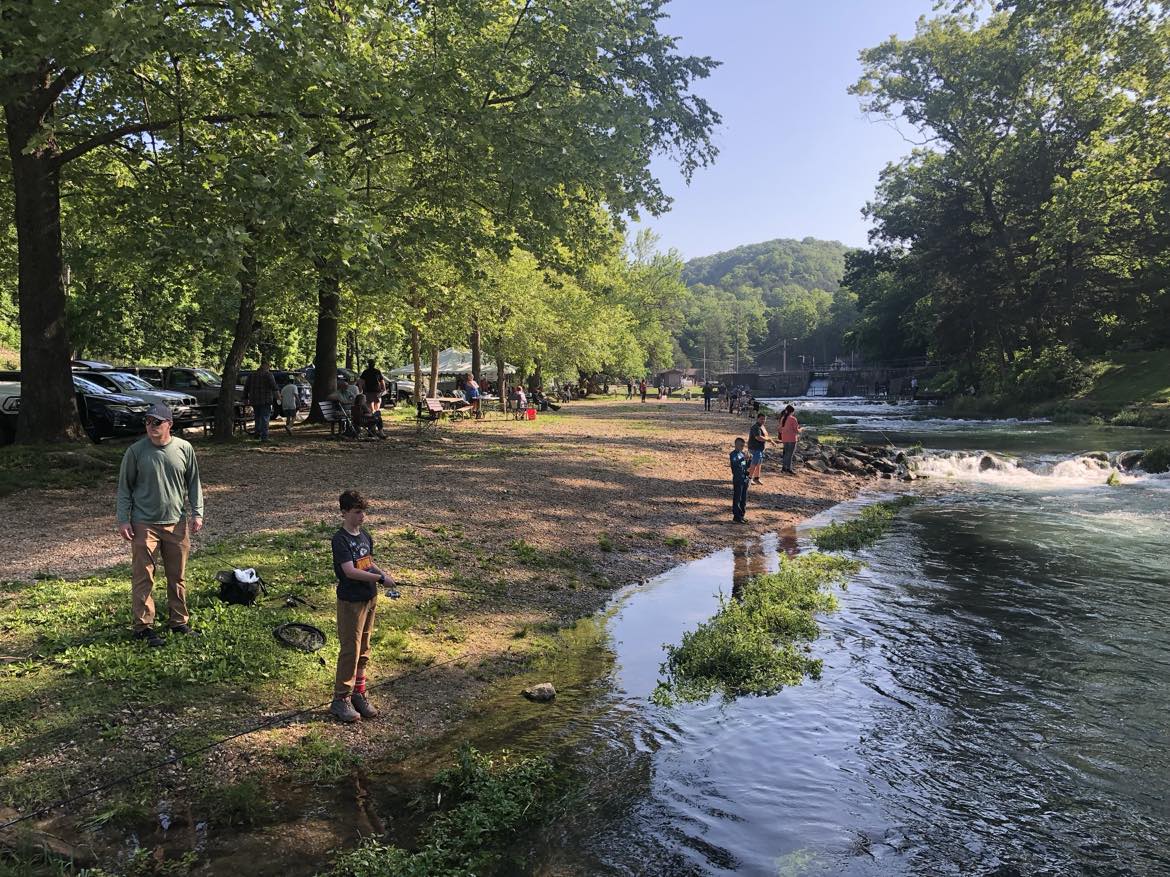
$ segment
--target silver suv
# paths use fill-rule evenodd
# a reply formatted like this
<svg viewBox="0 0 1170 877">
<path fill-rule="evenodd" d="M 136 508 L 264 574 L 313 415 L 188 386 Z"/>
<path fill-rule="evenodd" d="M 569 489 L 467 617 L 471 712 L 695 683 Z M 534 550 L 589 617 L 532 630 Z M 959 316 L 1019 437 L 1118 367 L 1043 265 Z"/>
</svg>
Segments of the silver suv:
<svg viewBox="0 0 1170 877">
<path fill-rule="evenodd" d="M 76 374 L 109 391 L 140 399 L 149 403 L 163 402 L 171 408 L 176 426 L 193 421 L 198 416 L 198 400 L 190 394 L 156 388 L 147 381 L 136 375 L 118 371 L 100 371 L 78 370 Z"/>
</svg>

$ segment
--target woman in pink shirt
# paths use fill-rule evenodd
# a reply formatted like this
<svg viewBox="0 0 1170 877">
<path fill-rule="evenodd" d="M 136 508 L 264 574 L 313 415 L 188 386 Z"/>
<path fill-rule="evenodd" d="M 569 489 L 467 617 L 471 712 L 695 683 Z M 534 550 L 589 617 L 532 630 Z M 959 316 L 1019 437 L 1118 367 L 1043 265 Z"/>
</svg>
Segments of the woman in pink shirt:
<svg viewBox="0 0 1170 877">
<path fill-rule="evenodd" d="M 787 474 L 796 474 L 792 467 L 793 457 L 800 429 L 799 423 L 794 413 L 793 405 L 787 405 L 781 414 L 779 420 L 779 433 L 783 448 L 782 471 Z"/>
</svg>

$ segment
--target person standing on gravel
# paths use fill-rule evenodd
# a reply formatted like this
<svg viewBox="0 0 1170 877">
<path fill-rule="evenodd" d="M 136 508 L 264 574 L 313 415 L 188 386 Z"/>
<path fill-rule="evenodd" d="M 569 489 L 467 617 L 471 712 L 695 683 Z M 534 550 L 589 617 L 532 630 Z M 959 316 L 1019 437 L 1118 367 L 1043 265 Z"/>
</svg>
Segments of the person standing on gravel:
<svg viewBox="0 0 1170 877">
<path fill-rule="evenodd" d="M 272 414 L 273 406 L 277 399 L 279 391 L 271 371 L 267 357 L 263 357 L 259 369 L 249 375 L 245 382 L 244 397 L 253 407 L 255 424 L 254 430 L 257 438 L 262 442 L 267 442 L 269 437 L 269 424 Z"/>
<path fill-rule="evenodd" d="M 203 500 L 197 461 L 191 443 L 171 435 L 174 415 L 165 403 L 155 403 L 146 416 L 147 435 L 127 448 L 122 460 L 117 486 L 116 515 L 118 535 L 131 544 L 132 570 L 132 609 L 134 621 L 134 636 L 155 647 L 166 643 L 154 630 L 155 606 L 152 596 L 156 549 L 161 553 L 167 580 L 169 627 L 172 634 L 193 635 L 186 599 L 185 567 L 190 547 L 189 533 L 199 533 L 203 525 Z M 191 513 L 189 527 L 185 511 L 189 502 Z"/>
<path fill-rule="evenodd" d="M 733 479 L 733 499 L 732 510 L 734 523 L 745 523 L 746 504 L 750 481 L 749 473 L 749 459 L 744 450 L 744 441 L 742 437 L 737 437 L 734 442 L 734 448 L 730 453 L 730 463 Z"/>
<path fill-rule="evenodd" d="M 373 539 L 363 527 L 369 502 L 357 490 L 346 490 L 338 496 L 342 525 L 332 537 L 333 568 L 337 579 L 337 632 L 340 648 L 335 676 L 334 697 L 329 711 L 342 722 L 348 723 L 375 718 L 378 712 L 368 701 L 366 675 L 370 652 L 370 642 L 377 605 L 379 584 L 393 584 L 393 580 L 373 562 Z M 396 597 L 398 592 L 388 591 L 390 597 Z"/>
<path fill-rule="evenodd" d="M 747 448 L 751 455 L 750 473 L 753 481 L 757 485 L 761 484 L 760 476 L 766 443 L 773 440 L 769 437 L 766 428 L 766 414 L 762 412 L 756 416 L 756 421 L 750 428 Z"/>
<path fill-rule="evenodd" d="M 793 467 L 793 458 L 801 428 L 794 412 L 794 407 L 790 403 L 784 409 L 779 419 L 779 426 L 780 438 L 783 447 L 782 470 L 785 474 L 796 475 Z"/>
</svg>

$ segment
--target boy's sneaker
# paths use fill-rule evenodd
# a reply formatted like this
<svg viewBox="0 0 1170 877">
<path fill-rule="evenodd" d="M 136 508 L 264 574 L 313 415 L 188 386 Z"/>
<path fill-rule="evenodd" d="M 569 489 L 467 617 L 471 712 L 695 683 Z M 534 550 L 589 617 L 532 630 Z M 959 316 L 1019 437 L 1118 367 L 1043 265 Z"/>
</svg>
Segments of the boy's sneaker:
<svg viewBox="0 0 1170 877">
<path fill-rule="evenodd" d="M 201 633 L 191 628 L 189 624 L 184 623 L 180 625 L 169 627 L 170 633 L 177 635 L 196 636 L 196 637 L 201 635 Z"/>
<path fill-rule="evenodd" d="M 330 707 L 330 712 L 341 721 L 345 723 L 353 723 L 361 720 L 361 714 L 352 706 L 350 698 L 339 698 L 335 697 Z"/>
<path fill-rule="evenodd" d="M 359 693 L 355 692 L 351 697 L 350 701 L 352 706 L 363 719 L 372 719 L 377 717 L 378 713 L 377 709 L 371 705 L 364 693 Z"/>
<path fill-rule="evenodd" d="M 152 628 L 145 628 L 134 632 L 135 638 L 145 640 L 150 647 L 161 647 L 165 645 L 165 640 Z"/>
</svg>

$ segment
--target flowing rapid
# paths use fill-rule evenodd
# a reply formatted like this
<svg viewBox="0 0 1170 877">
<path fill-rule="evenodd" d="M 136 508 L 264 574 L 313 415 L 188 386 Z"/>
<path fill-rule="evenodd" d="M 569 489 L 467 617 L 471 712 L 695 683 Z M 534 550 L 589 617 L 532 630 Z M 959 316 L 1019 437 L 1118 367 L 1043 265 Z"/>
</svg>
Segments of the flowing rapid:
<svg viewBox="0 0 1170 877">
<path fill-rule="evenodd" d="M 861 555 L 866 567 L 840 595 L 840 610 L 821 619 L 822 634 L 811 649 L 824 663 L 822 678 L 766 697 L 661 709 L 648 703 L 667 644 L 711 615 L 736 582 L 775 568 L 781 553 L 809 549 L 808 529 L 753 538 L 626 591 L 606 616 L 588 623 L 600 627 L 601 675 L 566 687 L 548 708 L 510 702 L 494 718 L 494 737 L 515 749 L 554 749 L 585 775 L 583 798 L 523 851 L 535 874 L 642 875 L 1170 875 L 1170 478 L 1118 468 L 1121 452 L 1165 440 L 1164 434 L 1030 422 L 974 422 L 923 418 L 919 409 L 817 399 L 807 402 L 846 418 L 831 430 L 909 449 L 919 482 L 879 482 L 879 490 L 811 521 L 808 527 L 853 514 L 884 487 L 918 493 L 921 501 L 900 514 L 888 535 Z"/>
</svg>

